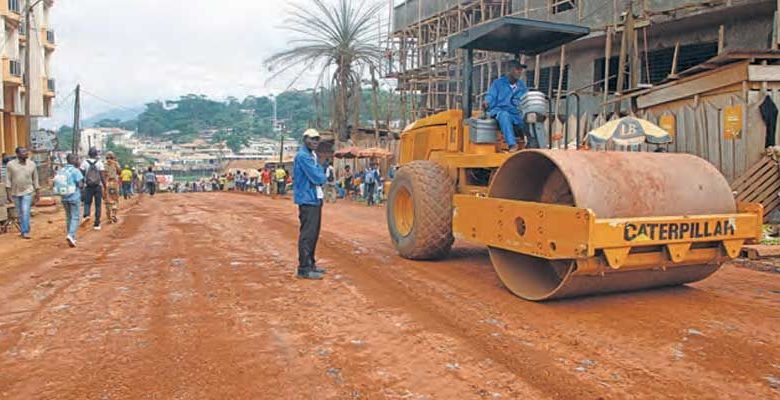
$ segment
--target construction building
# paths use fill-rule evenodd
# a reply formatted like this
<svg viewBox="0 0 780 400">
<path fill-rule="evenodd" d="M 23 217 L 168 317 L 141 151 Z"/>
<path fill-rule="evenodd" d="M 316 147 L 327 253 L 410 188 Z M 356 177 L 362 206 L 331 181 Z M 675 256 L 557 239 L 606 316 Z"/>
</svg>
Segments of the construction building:
<svg viewBox="0 0 780 400">
<path fill-rule="evenodd" d="M 462 101 L 462 67 L 465 51 L 448 48 L 448 39 L 470 27 L 505 16 L 509 16 L 580 25 L 591 28 L 588 36 L 544 54 L 530 56 L 476 52 L 473 74 L 475 104 L 480 104 L 492 81 L 506 71 L 506 61 L 518 56 L 529 66 L 525 79 L 528 87 L 546 93 L 550 100 L 553 116 L 548 127 L 553 147 L 570 148 L 592 128 L 619 116 L 636 115 L 658 123 L 673 135 L 675 141 L 664 150 L 694 154 L 711 161 L 734 185 L 750 185 L 748 175 L 759 173 L 753 190 L 769 210 L 780 205 L 780 175 L 766 176 L 760 171 L 768 171 L 765 148 L 778 145 L 778 103 L 780 99 L 780 63 L 777 0 L 408 0 L 394 6 L 392 31 L 388 51 L 389 76 L 398 80 L 398 89 L 404 102 L 405 122 L 450 109 L 457 109 Z"/>
<path fill-rule="evenodd" d="M 54 4 L 54 0 L 46 0 L 35 3 L 24 0 L 0 0 L 0 13 L 4 29 L 0 30 L 2 49 L 2 75 L 3 89 L 0 93 L 0 103 L 2 107 L 0 130 L 0 150 L 7 155 L 11 155 L 17 146 L 28 145 L 29 141 L 25 115 L 26 96 L 30 95 L 30 111 L 33 129 L 36 125 L 36 118 L 50 116 L 52 101 L 55 96 L 55 83 L 51 71 L 51 58 L 55 48 L 55 36 L 50 23 L 50 13 Z M 30 26 L 25 26 L 25 13 L 31 3 L 32 7 L 30 15 Z M 26 52 L 30 51 L 30 71 L 24 71 Z M 24 81 L 25 73 L 29 73 L 29 88 L 25 88 Z"/>
</svg>

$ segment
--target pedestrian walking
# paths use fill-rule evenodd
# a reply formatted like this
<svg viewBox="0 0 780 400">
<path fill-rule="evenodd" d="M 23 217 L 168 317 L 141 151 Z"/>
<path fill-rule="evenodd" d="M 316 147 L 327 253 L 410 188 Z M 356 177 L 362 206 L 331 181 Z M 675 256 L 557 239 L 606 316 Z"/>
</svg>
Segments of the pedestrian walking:
<svg viewBox="0 0 780 400">
<path fill-rule="evenodd" d="M 76 247 L 76 238 L 77 230 L 80 224 L 81 212 L 80 214 L 81 194 L 81 188 L 85 179 L 79 168 L 79 158 L 74 154 L 68 154 L 66 157 L 67 164 L 59 170 L 54 180 L 54 192 L 61 196 L 61 202 L 65 211 L 66 235 L 66 241 L 70 247 Z"/>
<path fill-rule="evenodd" d="M 146 189 L 150 196 L 154 196 L 157 186 L 156 175 L 153 171 L 153 167 L 150 166 L 144 174 L 144 180 Z"/>
<path fill-rule="evenodd" d="M 304 144 L 295 156 L 293 170 L 296 178 L 293 183 L 294 201 L 299 207 L 300 230 L 298 244 L 299 263 L 297 273 L 298 277 L 304 279 L 321 279 L 326 271 L 316 265 L 315 256 L 316 246 L 320 232 L 321 224 L 323 193 L 322 186 L 326 181 L 326 175 L 318 163 L 315 151 L 319 147 L 320 136 L 319 131 L 312 129 L 305 131 L 303 138 Z"/>
<path fill-rule="evenodd" d="M 286 181 L 287 175 L 287 171 L 283 168 L 281 163 L 275 171 L 275 178 L 277 186 L 277 195 L 286 195 L 286 188 L 287 184 Z"/>
<path fill-rule="evenodd" d="M 5 180 L 6 194 L 8 202 L 13 202 L 18 216 L 21 230 L 20 234 L 23 239 L 31 239 L 31 211 L 32 205 L 37 204 L 40 198 L 40 188 L 37 167 L 33 161 L 28 159 L 29 156 L 28 151 L 25 147 L 18 147 L 15 149 L 16 159 L 7 163 L 6 168 Z"/>
<path fill-rule="evenodd" d="M 330 160 L 326 160 L 325 165 L 326 166 L 325 171 L 326 178 L 325 191 L 325 202 L 336 203 L 338 195 L 336 185 L 335 169 L 331 163 Z"/>
<path fill-rule="evenodd" d="M 364 184 L 365 197 L 367 201 L 367 205 L 370 206 L 375 205 L 375 197 L 374 199 L 376 185 L 380 180 L 380 176 L 377 168 L 376 163 L 372 162 L 367 170 L 365 171 L 363 180 Z"/>
<path fill-rule="evenodd" d="M 122 195 L 125 200 L 132 196 L 133 177 L 134 173 L 130 168 L 129 165 L 125 165 L 124 169 L 122 170 L 120 175 L 122 186 Z"/>
<path fill-rule="evenodd" d="M 120 183 L 121 168 L 113 152 L 110 151 L 106 153 L 105 174 L 106 189 L 104 192 L 104 197 L 108 222 L 111 224 L 118 222 L 118 210 Z"/>
<path fill-rule="evenodd" d="M 267 195 L 271 195 L 272 183 L 272 175 L 269 167 L 266 166 L 261 173 L 261 180 L 263 187 L 264 193 Z"/>
<path fill-rule="evenodd" d="M 354 180 L 353 174 L 349 165 L 346 165 L 344 169 L 344 174 L 342 178 L 343 180 L 343 185 L 345 192 L 345 198 L 352 199 L 353 183 L 353 178 Z"/>
<path fill-rule="evenodd" d="M 106 186 L 105 177 L 105 166 L 103 162 L 98 159 L 98 151 L 94 146 L 88 150 L 88 158 L 81 163 L 81 169 L 85 178 L 84 199 L 84 217 L 85 221 L 90 220 L 91 207 L 94 202 L 95 207 L 95 217 L 93 227 L 94 231 L 102 229 L 100 224 L 103 195 L 103 191 Z"/>
</svg>

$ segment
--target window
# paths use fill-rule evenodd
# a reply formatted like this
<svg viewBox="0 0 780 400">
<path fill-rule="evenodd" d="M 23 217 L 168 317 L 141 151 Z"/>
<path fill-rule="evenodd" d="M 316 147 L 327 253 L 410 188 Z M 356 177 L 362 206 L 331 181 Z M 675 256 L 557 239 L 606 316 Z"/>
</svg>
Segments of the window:
<svg viewBox="0 0 780 400">
<path fill-rule="evenodd" d="M 597 92 L 603 92 L 605 76 L 604 77 L 605 61 L 604 57 L 594 60 L 593 84 L 594 83 L 593 89 Z M 609 65 L 609 78 L 608 89 L 611 94 L 617 91 L 617 81 L 619 62 L 619 56 L 614 56 L 610 58 Z M 628 90 L 630 80 L 628 74 L 626 74 L 623 84 L 622 90 Z"/>
<path fill-rule="evenodd" d="M 8 0 L 8 9 L 12 12 L 19 14 L 21 13 L 20 0 Z"/>
<path fill-rule="evenodd" d="M 550 9 L 552 14 L 556 14 L 575 9 L 577 5 L 577 0 L 550 0 Z"/>
<path fill-rule="evenodd" d="M 533 69 L 526 70 L 527 82 L 527 86 L 545 93 L 550 97 L 556 90 L 557 92 L 560 70 L 560 65 L 555 65 L 557 66 L 544 67 L 540 69 L 540 78 L 538 84 L 534 81 L 534 73 Z M 565 65 L 564 69 L 562 87 L 562 91 L 568 91 L 569 65 Z"/>
<path fill-rule="evenodd" d="M 651 51 L 642 55 L 642 70 L 641 81 L 648 83 L 655 84 L 660 83 L 668 77 L 672 70 L 672 66 L 674 59 L 674 48 L 668 48 Z M 718 47 L 716 42 L 693 44 L 680 46 L 676 71 L 681 72 L 704 62 L 717 55 Z"/>
</svg>

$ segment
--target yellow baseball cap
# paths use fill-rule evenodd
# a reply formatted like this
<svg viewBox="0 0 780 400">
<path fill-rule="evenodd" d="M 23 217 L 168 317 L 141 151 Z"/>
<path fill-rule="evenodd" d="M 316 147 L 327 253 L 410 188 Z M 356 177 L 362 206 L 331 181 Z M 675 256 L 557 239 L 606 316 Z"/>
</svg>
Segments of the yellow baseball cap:
<svg viewBox="0 0 780 400">
<path fill-rule="evenodd" d="M 318 138 L 320 137 L 320 133 L 315 129 L 311 128 L 313 129 L 308 129 L 304 132 L 303 137 L 306 138 L 306 137 L 313 138 Z"/>
</svg>

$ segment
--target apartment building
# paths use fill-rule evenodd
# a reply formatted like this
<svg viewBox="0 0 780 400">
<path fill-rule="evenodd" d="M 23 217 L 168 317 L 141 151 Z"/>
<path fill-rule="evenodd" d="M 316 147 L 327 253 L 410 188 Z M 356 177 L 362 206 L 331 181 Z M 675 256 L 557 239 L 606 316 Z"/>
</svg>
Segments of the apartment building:
<svg viewBox="0 0 780 400">
<path fill-rule="evenodd" d="M 55 36 L 50 20 L 50 14 L 55 0 L 0 0 L 0 13 L 3 29 L 0 29 L 0 54 L 2 61 L 2 77 L 3 89 L 0 93 L 0 104 L 2 108 L 0 128 L 0 150 L 6 154 L 12 154 L 16 146 L 28 144 L 27 128 L 25 117 L 26 96 L 30 96 L 30 111 L 33 129 L 37 126 L 37 118 L 50 116 L 53 98 L 55 97 L 55 83 L 51 71 L 51 59 L 56 47 Z M 30 26 L 25 26 L 25 12 L 31 4 L 32 8 L 30 15 Z M 25 59 L 28 50 L 30 54 L 30 71 L 24 71 Z M 25 73 L 30 73 L 29 87 L 25 88 L 24 79 Z"/>
</svg>

